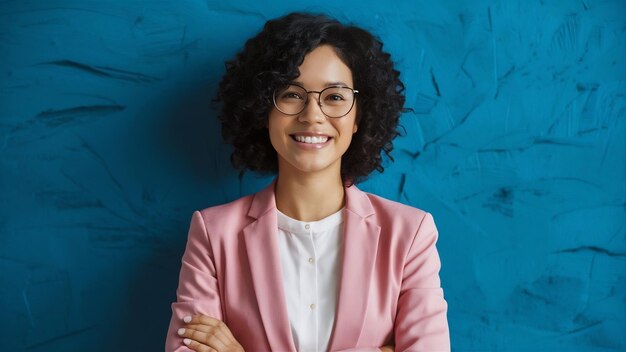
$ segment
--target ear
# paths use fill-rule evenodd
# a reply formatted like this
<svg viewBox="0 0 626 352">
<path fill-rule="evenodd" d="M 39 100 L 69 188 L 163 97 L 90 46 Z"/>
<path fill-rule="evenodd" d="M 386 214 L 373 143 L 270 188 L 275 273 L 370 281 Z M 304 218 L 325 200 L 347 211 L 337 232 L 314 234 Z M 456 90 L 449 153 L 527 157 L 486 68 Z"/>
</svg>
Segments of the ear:
<svg viewBox="0 0 626 352">
<path fill-rule="evenodd" d="M 355 122 L 353 129 L 353 134 L 357 132 L 358 128 L 358 126 Z"/>
</svg>

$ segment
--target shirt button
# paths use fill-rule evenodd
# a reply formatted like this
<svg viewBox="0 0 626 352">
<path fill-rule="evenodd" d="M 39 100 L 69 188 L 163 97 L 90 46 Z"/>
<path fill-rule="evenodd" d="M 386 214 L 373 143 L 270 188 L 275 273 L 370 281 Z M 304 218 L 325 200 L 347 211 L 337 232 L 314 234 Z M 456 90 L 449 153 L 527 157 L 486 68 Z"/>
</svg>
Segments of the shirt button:
<svg viewBox="0 0 626 352">
<path fill-rule="evenodd" d="M 310 225 L 308 224 L 306 224 L 305 227 L 306 230 L 309 230 L 310 229 Z"/>
<path fill-rule="evenodd" d="M 314 261 L 314 259 L 312 258 L 310 258 L 308 259 L 309 263 L 313 263 Z"/>
<path fill-rule="evenodd" d="M 315 304 L 310 304 L 310 309 L 313 310 L 315 309 Z"/>
</svg>

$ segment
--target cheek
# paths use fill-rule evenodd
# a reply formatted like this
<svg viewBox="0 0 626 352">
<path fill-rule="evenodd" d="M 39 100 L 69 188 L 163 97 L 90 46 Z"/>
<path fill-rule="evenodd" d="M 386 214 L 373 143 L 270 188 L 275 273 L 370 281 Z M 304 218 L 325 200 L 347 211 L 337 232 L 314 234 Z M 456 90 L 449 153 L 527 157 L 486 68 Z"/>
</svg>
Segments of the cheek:
<svg viewBox="0 0 626 352">
<path fill-rule="evenodd" d="M 277 134 L 275 129 L 272 129 L 270 126 L 269 131 L 269 136 L 270 142 L 274 148 L 275 149 L 280 139 L 279 138 L 279 134 Z"/>
<path fill-rule="evenodd" d="M 349 121 L 345 121 L 345 124 L 340 127 L 342 132 L 341 133 L 343 137 L 347 142 L 351 142 L 354 136 L 354 133 L 356 133 L 358 129 L 358 126 L 355 121 L 355 117 L 351 117 L 353 118 Z"/>
<path fill-rule="evenodd" d="M 267 129 L 270 136 L 275 135 L 276 133 L 280 128 L 279 120 L 275 117 L 270 114 L 266 122 Z"/>
<path fill-rule="evenodd" d="M 272 118 L 271 115 L 267 122 L 268 132 L 270 142 L 274 148 L 276 150 L 282 146 L 284 137 L 284 132 L 285 126 L 280 122 L 282 122 L 280 118 Z"/>
</svg>

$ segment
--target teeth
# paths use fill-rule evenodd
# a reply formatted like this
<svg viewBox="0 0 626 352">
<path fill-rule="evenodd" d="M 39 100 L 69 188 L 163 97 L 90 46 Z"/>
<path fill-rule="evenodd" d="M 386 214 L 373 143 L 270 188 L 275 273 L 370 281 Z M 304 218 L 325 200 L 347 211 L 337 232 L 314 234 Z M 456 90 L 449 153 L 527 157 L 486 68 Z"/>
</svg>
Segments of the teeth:
<svg viewBox="0 0 626 352">
<path fill-rule="evenodd" d="M 294 135 L 295 139 L 299 142 L 301 142 L 309 144 L 320 144 L 325 143 L 328 139 L 328 137 L 322 136 L 312 136 L 314 137 L 308 136 L 304 136 Z"/>
</svg>

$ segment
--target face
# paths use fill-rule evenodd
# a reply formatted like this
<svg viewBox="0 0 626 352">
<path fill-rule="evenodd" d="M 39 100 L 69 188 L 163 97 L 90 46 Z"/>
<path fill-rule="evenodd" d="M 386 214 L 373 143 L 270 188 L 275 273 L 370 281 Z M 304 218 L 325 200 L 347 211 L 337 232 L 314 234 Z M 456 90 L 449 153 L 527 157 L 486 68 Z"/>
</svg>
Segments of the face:
<svg viewBox="0 0 626 352">
<path fill-rule="evenodd" d="M 353 108 L 347 115 L 337 118 L 326 117 L 318 104 L 318 93 L 309 93 L 308 101 L 303 111 L 296 115 L 287 115 L 279 111 L 275 107 L 269 112 L 268 125 L 270 140 L 278 155 L 279 170 L 280 174 L 288 173 L 305 173 L 328 172 L 332 175 L 340 175 L 342 155 L 346 152 L 352 140 L 352 136 L 357 130 L 356 119 L 357 107 L 355 102 Z M 352 72 L 339 58 L 332 47 L 328 45 L 323 45 L 318 47 L 305 56 L 303 63 L 299 68 L 300 75 L 294 83 L 303 87 L 309 91 L 320 91 L 329 86 L 342 85 L 357 89 L 353 84 Z"/>
</svg>

